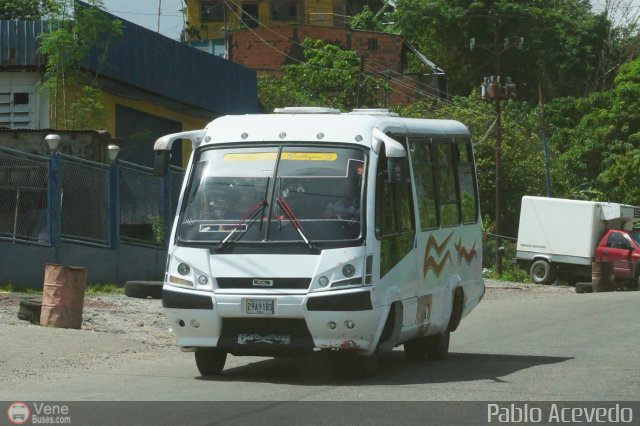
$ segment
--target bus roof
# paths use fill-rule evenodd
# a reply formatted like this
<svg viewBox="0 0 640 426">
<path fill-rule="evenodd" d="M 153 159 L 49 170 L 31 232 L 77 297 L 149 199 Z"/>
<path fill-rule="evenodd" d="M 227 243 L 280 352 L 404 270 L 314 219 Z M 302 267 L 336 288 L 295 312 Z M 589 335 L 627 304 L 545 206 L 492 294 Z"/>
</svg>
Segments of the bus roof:
<svg viewBox="0 0 640 426">
<path fill-rule="evenodd" d="M 279 109 L 273 114 L 228 115 L 215 119 L 206 126 L 207 133 L 202 145 L 221 143 L 254 142 L 288 142 L 330 142 L 353 143 L 370 147 L 372 142 L 372 132 L 375 127 L 385 133 L 396 133 L 434 136 L 459 137 L 469 137 L 469 132 L 466 126 L 454 120 L 403 118 L 384 109 L 366 110 L 355 110 L 349 113 L 342 113 L 335 109 L 317 108 L 289 108 Z"/>
</svg>

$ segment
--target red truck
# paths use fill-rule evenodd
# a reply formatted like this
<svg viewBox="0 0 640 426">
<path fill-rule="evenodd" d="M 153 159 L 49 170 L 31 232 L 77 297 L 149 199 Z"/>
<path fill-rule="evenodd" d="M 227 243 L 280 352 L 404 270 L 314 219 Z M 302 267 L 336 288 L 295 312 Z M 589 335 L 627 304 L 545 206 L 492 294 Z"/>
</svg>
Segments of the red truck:
<svg viewBox="0 0 640 426">
<path fill-rule="evenodd" d="M 522 199 L 517 246 L 516 260 L 520 266 L 528 270 L 532 280 L 539 284 L 549 284 L 560 278 L 572 284 L 578 281 L 591 281 L 593 274 L 613 273 L 617 281 L 629 287 L 637 288 L 640 280 L 640 230 L 633 230 L 633 224 L 640 221 L 640 207 L 614 203 L 525 196 Z M 591 270 L 594 261 L 603 271 Z M 613 269 L 609 273 L 609 262 Z"/>
<path fill-rule="evenodd" d="M 613 273 L 617 281 L 625 281 L 628 287 L 638 288 L 640 284 L 640 230 L 627 231 L 619 230 L 606 230 L 603 234 L 595 250 L 595 262 L 611 262 L 613 269 Z"/>
</svg>

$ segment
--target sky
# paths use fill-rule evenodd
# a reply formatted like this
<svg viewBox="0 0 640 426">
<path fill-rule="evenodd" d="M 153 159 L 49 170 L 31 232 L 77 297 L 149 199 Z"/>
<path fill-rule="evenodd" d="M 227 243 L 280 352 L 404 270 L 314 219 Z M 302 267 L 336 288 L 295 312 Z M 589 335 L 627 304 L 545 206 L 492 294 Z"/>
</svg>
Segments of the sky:
<svg viewBox="0 0 640 426">
<path fill-rule="evenodd" d="M 184 6 L 183 0 L 102 0 L 107 11 L 123 19 L 145 27 L 154 31 L 158 31 L 158 7 L 161 6 L 160 23 L 160 32 L 167 37 L 178 40 L 184 25 L 184 19 L 180 11 Z M 614 22 L 619 24 L 629 20 L 638 21 L 640 13 L 640 0 L 590 0 L 594 11 L 601 12 L 607 2 L 612 13 L 611 17 Z"/>
<path fill-rule="evenodd" d="M 123 19 L 140 25 L 154 31 L 158 31 L 158 8 L 161 7 L 160 20 L 160 33 L 175 40 L 179 40 L 184 24 L 184 20 L 180 11 L 184 6 L 183 0 L 103 0 L 105 10 Z"/>
</svg>

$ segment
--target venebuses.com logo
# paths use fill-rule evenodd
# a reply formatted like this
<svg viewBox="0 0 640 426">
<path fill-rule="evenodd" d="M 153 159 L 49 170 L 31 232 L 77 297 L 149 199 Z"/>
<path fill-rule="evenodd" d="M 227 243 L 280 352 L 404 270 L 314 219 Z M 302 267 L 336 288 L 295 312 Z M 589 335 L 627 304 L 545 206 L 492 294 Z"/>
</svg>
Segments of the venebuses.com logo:
<svg viewBox="0 0 640 426">
<path fill-rule="evenodd" d="M 32 424 L 71 424 L 70 407 L 65 404 L 41 402 L 31 402 L 30 405 L 24 402 L 12 402 L 7 409 L 7 417 L 10 423 L 15 425 Z"/>
<path fill-rule="evenodd" d="M 22 402 L 15 402 L 8 406 L 7 415 L 8 419 L 10 423 L 18 425 L 26 424 L 29 420 L 31 413 L 29 407 L 26 403 Z"/>
</svg>

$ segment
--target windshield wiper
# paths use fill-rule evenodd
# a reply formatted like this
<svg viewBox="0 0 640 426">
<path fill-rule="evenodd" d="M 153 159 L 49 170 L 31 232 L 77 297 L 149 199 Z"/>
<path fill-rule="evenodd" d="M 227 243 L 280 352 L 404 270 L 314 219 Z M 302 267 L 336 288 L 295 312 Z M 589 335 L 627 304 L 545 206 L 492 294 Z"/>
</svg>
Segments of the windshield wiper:
<svg viewBox="0 0 640 426">
<path fill-rule="evenodd" d="M 244 229 L 245 234 L 256 220 L 256 216 L 259 212 L 263 212 L 265 204 L 267 206 L 267 202 L 265 198 L 263 198 L 256 203 L 244 216 L 241 221 L 237 223 L 229 234 L 222 240 L 217 244 L 214 250 L 218 250 L 225 247 L 230 238 L 248 221 L 249 221 L 245 230 Z"/>
<path fill-rule="evenodd" d="M 315 248 L 311 241 L 307 238 L 300 224 L 294 214 L 291 208 L 286 201 L 286 200 L 281 197 L 277 197 L 277 203 L 283 211 L 288 218 L 291 223 L 297 231 L 301 237 L 310 249 L 315 250 Z"/>
</svg>

